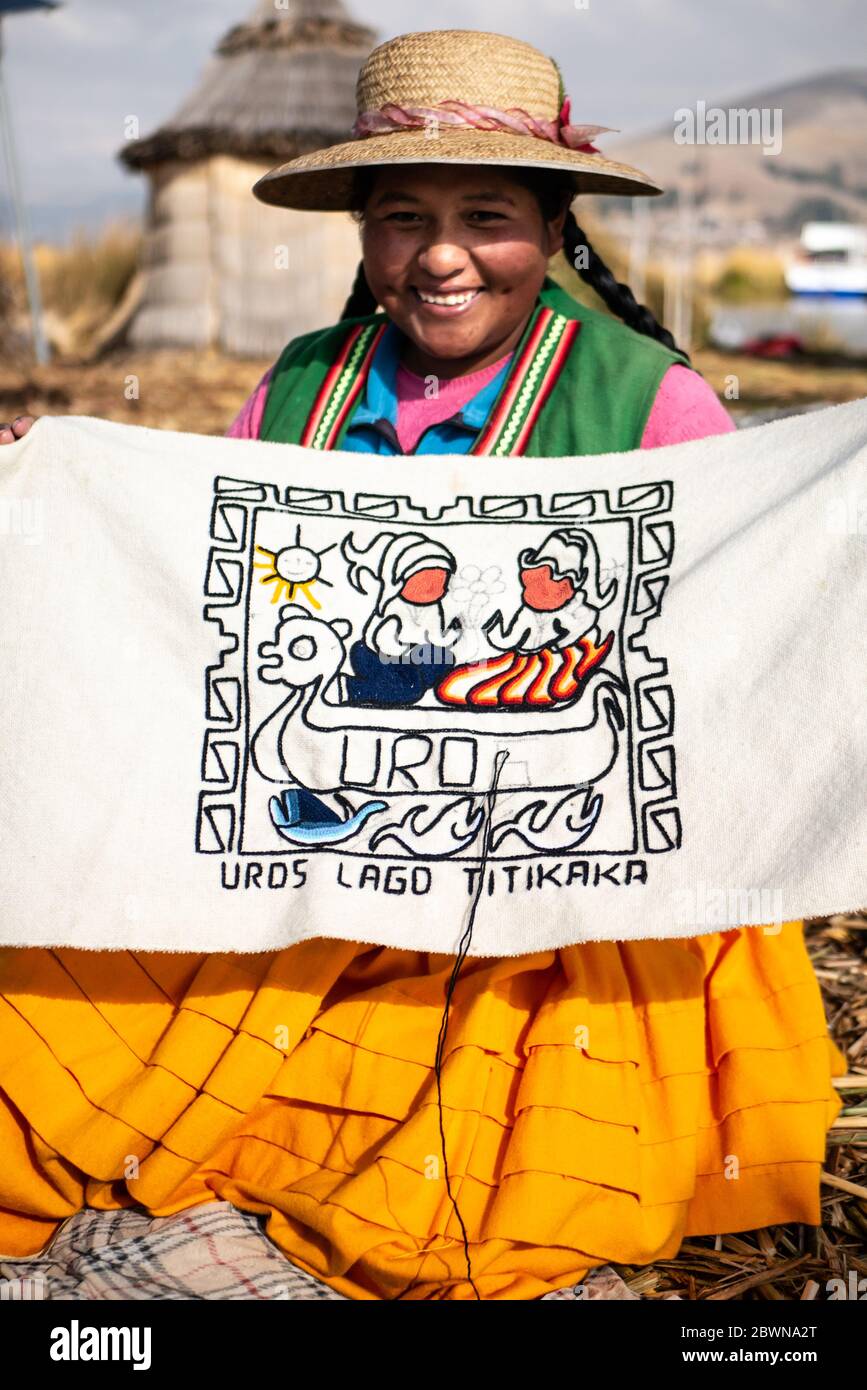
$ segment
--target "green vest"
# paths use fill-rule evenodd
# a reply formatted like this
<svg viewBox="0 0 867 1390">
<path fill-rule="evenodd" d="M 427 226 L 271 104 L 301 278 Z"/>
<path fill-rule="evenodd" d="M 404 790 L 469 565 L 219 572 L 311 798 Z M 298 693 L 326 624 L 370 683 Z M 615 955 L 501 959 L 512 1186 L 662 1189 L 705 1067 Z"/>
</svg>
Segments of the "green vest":
<svg viewBox="0 0 867 1390">
<path fill-rule="evenodd" d="M 619 320 L 581 305 L 547 276 L 512 360 L 510 371 L 471 452 L 557 457 L 627 451 L 638 448 L 661 378 L 674 362 L 689 366 L 683 355 L 632 329 Z M 366 371 L 387 318 L 378 312 L 306 334 L 290 341 L 277 360 L 269 385 L 260 439 L 339 449 L 362 395 Z"/>
</svg>

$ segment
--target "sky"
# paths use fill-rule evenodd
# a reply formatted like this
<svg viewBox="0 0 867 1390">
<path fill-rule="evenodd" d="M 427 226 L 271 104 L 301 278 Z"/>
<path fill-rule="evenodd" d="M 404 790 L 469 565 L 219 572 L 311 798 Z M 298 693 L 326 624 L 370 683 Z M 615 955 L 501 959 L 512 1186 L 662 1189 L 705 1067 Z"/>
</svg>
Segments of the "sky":
<svg viewBox="0 0 867 1390">
<path fill-rule="evenodd" d="M 867 4 L 861 0 L 697 0 L 436 0 L 345 0 L 352 16 L 376 29 L 380 43 L 398 33 L 435 28 L 474 28 L 509 34 L 532 43 L 561 63 L 573 120 L 615 127 L 622 134 L 600 138 L 600 147 L 628 159 L 628 138 L 671 122 L 674 112 L 699 100 L 718 106 L 780 83 L 862 63 L 867 49 Z M 56 11 L 11 16 L 2 21 L 4 82 L 11 107 L 28 218 L 36 236 L 67 241 L 77 228 L 97 228 L 107 215 L 138 214 L 143 204 L 145 179 L 125 171 L 114 156 L 124 140 L 124 120 L 135 114 L 145 136 L 175 111 L 197 80 L 220 35 L 255 10 L 252 0 L 68 0 Z M 0 164 L 0 239 L 13 231 L 6 163 Z"/>
</svg>

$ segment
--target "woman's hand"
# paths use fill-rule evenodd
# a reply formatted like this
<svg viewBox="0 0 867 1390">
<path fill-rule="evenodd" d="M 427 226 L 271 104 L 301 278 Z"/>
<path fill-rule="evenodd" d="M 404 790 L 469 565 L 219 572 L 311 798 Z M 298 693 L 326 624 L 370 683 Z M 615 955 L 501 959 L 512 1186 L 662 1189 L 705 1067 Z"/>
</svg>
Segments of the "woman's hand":
<svg viewBox="0 0 867 1390">
<path fill-rule="evenodd" d="M 27 433 L 35 421 L 35 417 L 28 415 L 19 415 L 10 423 L 0 423 L 0 445 L 10 444 Z"/>
</svg>

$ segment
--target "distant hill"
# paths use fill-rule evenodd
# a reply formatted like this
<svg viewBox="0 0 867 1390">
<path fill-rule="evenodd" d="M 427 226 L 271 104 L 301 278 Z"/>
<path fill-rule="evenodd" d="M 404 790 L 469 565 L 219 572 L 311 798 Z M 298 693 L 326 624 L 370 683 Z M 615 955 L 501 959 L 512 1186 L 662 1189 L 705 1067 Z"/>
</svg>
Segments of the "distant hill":
<svg viewBox="0 0 867 1390">
<path fill-rule="evenodd" d="M 716 229 L 719 241 L 736 240 L 752 225 L 760 224 L 771 241 L 787 241 L 796 238 L 804 221 L 816 219 L 867 223 L 867 67 L 828 72 L 790 83 L 725 98 L 707 97 L 705 111 L 739 109 L 781 111 L 782 147 L 779 154 L 764 154 L 761 144 L 677 144 L 674 139 L 674 111 L 670 124 L 627 141 L 620 137 L 601 138 L 598 146 L 614 157 L 639 167 L 667 191 L 647 201 L 657 222 L 677 205 L 677 190 L 692 188 L 695 205 L 710 234 Z M 624 212 L 623 199 L 599 198 L 601 216 Z"/>
</svg>

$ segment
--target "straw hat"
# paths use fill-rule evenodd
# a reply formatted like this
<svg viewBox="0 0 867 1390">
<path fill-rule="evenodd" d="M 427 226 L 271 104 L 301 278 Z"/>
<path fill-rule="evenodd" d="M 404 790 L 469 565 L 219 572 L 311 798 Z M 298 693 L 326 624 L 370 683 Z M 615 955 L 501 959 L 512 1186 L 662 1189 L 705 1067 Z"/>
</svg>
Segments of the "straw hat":
<svg viewBox="0 0 867 1390">
<path fill-rule="evenodd" d="M 401 35 L 373 49 L 360 71 L 355 89 L 358 117 L 347 142 L 329 146 L 277 166 L 257 180 L 252 193 L 263 202 L 283 207 L 324 211 L 349 209 L 353 170 L 361 166 L 426 162 L 480 165 L 514 165 L 572 172 L 577 193 L 656 195 L 663 191 L 638 169 L 604 157 L 591 142 L 593 136 L 611 127 L 572 124 L 559 70 L 554 61 L 529 44 L 507 36 L 473 30 L 440 30 Z"/>
</svg>

